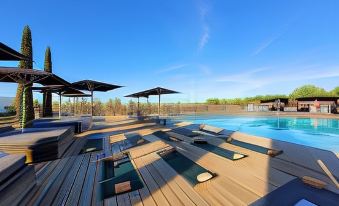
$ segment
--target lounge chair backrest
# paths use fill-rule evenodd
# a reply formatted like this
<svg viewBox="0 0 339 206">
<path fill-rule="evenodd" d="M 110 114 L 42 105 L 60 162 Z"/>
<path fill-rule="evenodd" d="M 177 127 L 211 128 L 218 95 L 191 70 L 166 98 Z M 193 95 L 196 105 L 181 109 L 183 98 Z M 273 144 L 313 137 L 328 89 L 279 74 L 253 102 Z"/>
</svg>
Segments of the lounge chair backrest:
<svg viewBox="0 0 339 206">
<path fill-rule="evenodd" d="M 219 134 L 223 131 L 225 130 L 222 128 L 220 128 L 208 125 L 203 125 L 201 128 L 201 130 L 217 134 Z"/>
</svg>

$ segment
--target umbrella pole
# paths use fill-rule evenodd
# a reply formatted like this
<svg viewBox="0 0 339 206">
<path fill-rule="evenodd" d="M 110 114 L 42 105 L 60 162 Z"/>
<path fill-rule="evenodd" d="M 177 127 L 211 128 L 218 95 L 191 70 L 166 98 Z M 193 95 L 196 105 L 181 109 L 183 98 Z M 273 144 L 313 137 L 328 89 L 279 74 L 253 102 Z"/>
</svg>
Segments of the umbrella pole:
<svg viewBox="0 0 339 206">
<path fill-rule="evenodd" d="M 73 115 L 76 116 L 76 106 L 75 97 L 73 97 L 73 108 L 74 110 Z"/>
<path fill-rule="evenodd" d="M 93 89 L 91 92 L 91 116 L 93 116 Z"/>
<path fill-rule="evenodd" d="M 151 112 L 150 109 L 148 95 L 147 98 L 147 110 L 149 116 Z"/>
<path fill-rule="evenodd" d="M 61 92 L 59 92 L 59 119 L 61 119 L 61 99 L 62 101 L 61 96 Z"/>
<path fill-rule="evenodd" d="M 159 92 L 158 108 L 158 114 L 160 118 L 160 105 L 161 97 L 159 96 L 161 96 Z"/>
<path fill-rule="evenodd" d="M 138 98 L 137 111 L 137 116 L 139 113 L 139 103 L 140 105 L 139 100 L 139 96 Z"/>
</svg>

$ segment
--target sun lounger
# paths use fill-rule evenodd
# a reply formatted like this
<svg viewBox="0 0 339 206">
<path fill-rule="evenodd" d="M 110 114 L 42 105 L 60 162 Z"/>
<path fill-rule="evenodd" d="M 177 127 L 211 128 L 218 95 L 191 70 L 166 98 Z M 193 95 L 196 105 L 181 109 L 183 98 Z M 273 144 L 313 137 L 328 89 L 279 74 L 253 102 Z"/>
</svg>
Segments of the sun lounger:
<svg viewBox="0 0 339 206">
<path fill-rule="evenodd" d="M 0 152 L 0 205 L 18 205 L 22 199 L 32 188 L 35 184 L 35 178 L 34 167 L 30 165 L 25 165 L 25 155 L 12 154 L 8 154 Z"/>
<path fill-rule="evenodd" d="M 163 131 L 157 131 L 152 134 L 159 138 L 166 141 L 174 141 L 179 139 L 176 139 L 170 136 L 170 135 Z"/>
<path fill-rule="evenodd" d="M 100 182 L 100 183 L 102 190 L 102 198 L 108 198 L 115 195 L 124 193 L 140 189 L 143 187 L 143 183 L 137 171 L 134 167 L 129 157 L 127 156 L 125 157 L 115 161 L 111 160 L 113 163 L 114 166 L 112 168 L 112 164 L 106 164 L 109 168 L 114 169 L 105 177 L 110 177 L 112 178 L 105 179 Z M 118 164 L 114 164 L 117 161 L 122 161 Z M 111 161 L 109 160 L 104 160 L 107 161 Z"/>
<path fill-rule="evenodd" d="M 122 150 L 126 150 L 136 146 L 139 146 L 148 143 L 148 141 L 144 139 L 138 134 L 125 134 L 126 140 L 123 140 L 121 144 L 120 145 L 120 149 Z"/>
<path fill-rule="evenodd" d="M 182 127 L 176 127 L 178 128 L 174 128 L 170 131 L 172 132 L 180 134 L 186 136 L 190 137 L 194 137 L 199 136 L 199 134 L 192 131 L 192 130 Z"/>
<path fill-rule="evenodd" d="M 29 128 L 22 130 L 15 130 L 0 134 L 0 151 L 12 154 L 26 154 L 26 163 L 38 162 L 57 159 L 61 157 L 69 146 L 73 143 L 74 139 L 74 134 L 72 128 Z"/>
<path fill-rule="evenodd" d="M 242 154 L 222 148 L 206 143 L 207 144 L 201 143 L 197 143 L 193 142 L 195 143 L 190 143 L 193 145 L 200 148 L 215 154 L 222 157 L 232 160 L 238 160 L 243 158 L 247 156 L 243 154 Z"/>
<path fill-rule="evenodd" d="M 165 150 L 157 153 L 162 157 L 162 159 L 170 165 L 177 173 L 185 178 L 190 184 L 194 186 L 203 181 L 207 181 L 215 176 L 213 173 L 202 167 L 193 161 L 189 159 L 183 155 L 172 148 L 173 149 Z M 200 177 L 204 178 L 202 179 L 204 180 L 200 180 Z"/>
<path fill-rule="evenodd" d="M 274 157 L 284 152 L 281 150 L 276 150 L 268 148 L 267 148 L 257 145 L 245 142 L 234 139 L 229 137 L 226 141 L 226 142 L 231 144 L 234 145 L 248 149 L 256 152 L 268 155 L 272 157 Z"/>
<path fill-rule="evenodd" d="M 203 124 L 199 126 L 199 131 L 193 131 L 202 135 L 216 136 L 217 137 L 225 139 L 226 138 L 230 136 L 234 131 L 229 130 L 225 130 L 225 129 L 212 126 Z"/>
<path fill-rule="evenodd" d="M 277 206 L 296 205 L 300 201 L 304 199 L 313 204 L 320 206 L 334 205 L 338 205 L 339 199 L 339 195 L 324 189 L 318 189 L 310 186 L 303 183 L 301 179 L 297 178 L 293 180 L 280 187 L 258 200 L 251 204 L 251 206 L 273 206 L 271 205 Z"/>
</svg>

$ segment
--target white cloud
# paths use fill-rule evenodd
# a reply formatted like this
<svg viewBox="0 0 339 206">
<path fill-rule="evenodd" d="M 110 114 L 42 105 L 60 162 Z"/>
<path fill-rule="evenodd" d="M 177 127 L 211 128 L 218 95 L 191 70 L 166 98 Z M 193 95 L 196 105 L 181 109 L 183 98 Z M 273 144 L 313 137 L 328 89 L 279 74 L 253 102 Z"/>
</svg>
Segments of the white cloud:
<svg viewBox="0 0 339 206">
<path fill-rule="evenodd" d="M 180 65 L 175 65 L 164 68 L 157 71 L 156 73 L 162 73 L 169 72 L 181 69 L 187 66 L 189 64 L 178 64 Z"/>
<path fill-rule="evenodd" d="M 201 19 L 202 25 L 202 34 L 199 41 L 198 47 L 198 51 L 202 51 L 203 50 L 205 46 L 208 42 L 210 38 L 210 29 L 208 24 L 206 20 L 206 18 L 208 14 L 210 9 L 209 5 L 205 2 L 204 1 L 200 1 L 199 4 L 199 14 Z"/>
<path fill-rule="evenodd" d="M 256 56 L 257 55 L 267 48 L 281 36 L 282 35 L 277 35 L 269 39 L 262 43 L 261 44 L 260 46 L 256 48 L 254 52 L 253 51 L 252 56 Z"/>
<path fill-rule="evenodd" d="M 203 75 L 210 75 L 212 72 L 211 68 L 209 66 L 201 64 L 199 64 L 198 67 Z"/>
<path fill-rule="evenodd" d="M 255 49 L 251 55 L 254 56 L 258 55 L 259 54 L 274 43 L 285 34 L 288 29 L 290 23 L 286 23 L 288 24 L 283 25 L 280 32 L 272 36 L 264 41 Z"/>
<path fill-rule="evenodd" d="M 201 51 L 205 46 L 208 42 L 210 36 L 209 33 L 209 27 L 206 25 L 204 25 L 203 28 L 203 33 L 200 39 L 198 47 L 198 50 Z"/>
<path fill-rule="evenodd" d="M 270 85 L 278 85 L 283 83 L 285 84 L 289 82 L 299 81 L 303 81 L 306 83 L 311 80 L 315 80 L 327 78 L 332 78 L 339 77 L 339 66 L 332 66 L 310 65 L 301 66 L 295 65 L 291 66 L 285 65 L 287 66 L 272 67 L 268 67 L 258 68 L 243 72 L 234 74 L 225 75 L 216 79 L 217 82 L 227 82 L 232 83 L 236 85 L 247 85 L 243 88 L 247 88 L 247 90 L 251 90 L 264 87 Z"/>
</svg>

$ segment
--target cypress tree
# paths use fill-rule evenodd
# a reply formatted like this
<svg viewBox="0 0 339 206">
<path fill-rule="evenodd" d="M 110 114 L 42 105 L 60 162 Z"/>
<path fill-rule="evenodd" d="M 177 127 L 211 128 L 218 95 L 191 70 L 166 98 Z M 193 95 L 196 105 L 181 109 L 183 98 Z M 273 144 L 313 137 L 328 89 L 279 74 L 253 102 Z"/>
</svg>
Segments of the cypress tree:
<svg viewBox="0 0 339 206">
<path fill-rule="evenodd" d="M 52 93 L 49 91 L 45 91 L 43 95 L 43 116 L 46 117 L 52 116 Z M 52 67 L 51 52 L 50 47 L 47 47 L 45 53 L 44 70 L 44 71 L 52 73 Z"/>
<path fill-rule="evenodd" d="M 23 127 L 25 127 L 27 122 L 28 122 L 34 119 L 33 97 L 32 92 L 31 85 L 27 85 L 24 92 L 24 97 L 23 95 L 24 85 L 22 84 L 18 84 L 15 103 L 17 115 L 20 119 L 20 122 L 24 122 Z M 24 69 L 32 69 L 33 67 L 33 57 L 32 42 L 31 31 L 29 27 L 30 26 L 25 26 L 23 32 L 22 36 L 21 49 L 21 53 L 29 58 L 27 59 L 29 60 L 21 60 L 19 64 L 19 68 Z M 25 101 L 24 108 L 22 108 L 23 105 L 23 101 Z M 25 111 L 21 114 L 21 108 Z"/>
</svg>

